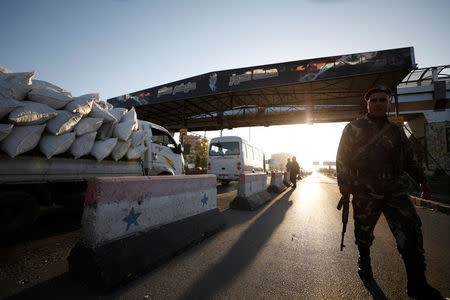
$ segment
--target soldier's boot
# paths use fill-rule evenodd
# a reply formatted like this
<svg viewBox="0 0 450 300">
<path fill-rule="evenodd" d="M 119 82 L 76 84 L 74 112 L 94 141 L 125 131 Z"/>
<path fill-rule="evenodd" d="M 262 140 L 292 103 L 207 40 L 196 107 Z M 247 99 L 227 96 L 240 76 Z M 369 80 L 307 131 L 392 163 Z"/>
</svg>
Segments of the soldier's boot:
<svg viewBox="0 0 450 300">
<path fill-rule="evenodd" d="M 424 266 L 422 267 L 415 265 L 410 265 L 405 263 L 407 274 L 408 283 L 407 284 L 407 293 L 409 297 L 417 299 L 443 300 L 445 299 L 438 290 L 429 285 L 426 279 Z"/>
<path fill-rule="evenodd" d="M 358 265 L 358 273 L 361 278 L 367 280 L 373 280 L 373 274 L 371 266 L 370 251 L 370 249 L 365 247 L 358 247 L 359 252 Z"/>
</svg>

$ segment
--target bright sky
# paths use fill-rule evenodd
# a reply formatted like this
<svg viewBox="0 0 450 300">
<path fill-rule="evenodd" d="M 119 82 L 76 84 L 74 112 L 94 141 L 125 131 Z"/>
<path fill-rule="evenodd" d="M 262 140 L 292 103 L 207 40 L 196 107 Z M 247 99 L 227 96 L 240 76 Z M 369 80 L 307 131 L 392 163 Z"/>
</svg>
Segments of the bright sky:
<svg viewBox="0 0 450 300">
<path fill-rule="evenodd" d="M 234 1 L 179 1 L 101 0 L 55 1 L 1 0 L 0 5 L 0 64 L 14 72 L 36 70 L 36 79 L 48 81 L 68 90 L 75 96 L 98 91 L 104 99 L 213 71 L 249 66 L 328 56 L 413 46 L 417 64 L 422 67 L 450 64 L 450 0 L 425 1 L 421 0 L 384 0 L 370 1 L 360 0 Z M 267 153 L 294 152 L 302 160 L 334 160 L 343 124 L 315 124 L 251 129 L 251 142 L 264 149 Z M 225 130 L 224 135 L 240 135 L 248 140 L 249 132 L 248 128 L 229 132 Z"/>
</svg>

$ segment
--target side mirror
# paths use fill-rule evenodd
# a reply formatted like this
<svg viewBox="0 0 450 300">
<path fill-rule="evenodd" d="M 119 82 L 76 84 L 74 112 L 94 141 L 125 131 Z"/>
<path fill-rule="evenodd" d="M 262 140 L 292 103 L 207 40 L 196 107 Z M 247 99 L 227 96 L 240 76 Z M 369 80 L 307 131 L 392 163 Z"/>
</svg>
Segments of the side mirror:
<svg viewBox="0 0 450 300">
<path fill-rule="evenodd" d="M 174 152 L 177 154 L 179 154 L 183 153 L 184 149 L 182 145 L 183 144 L 177 144 L 177 145 Z"/>
</svg>

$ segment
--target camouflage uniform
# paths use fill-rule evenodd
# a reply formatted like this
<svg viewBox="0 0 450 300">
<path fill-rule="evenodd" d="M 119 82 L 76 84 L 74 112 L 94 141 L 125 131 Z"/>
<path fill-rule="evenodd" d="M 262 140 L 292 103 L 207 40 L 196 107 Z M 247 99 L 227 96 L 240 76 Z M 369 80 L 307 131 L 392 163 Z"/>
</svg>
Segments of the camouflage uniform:
<svg viewBox="0 0 450 300">
<path fill-rule="evenodd" d="M 374 240 L 373 230 L 382 212 L 383 213 L 396 240 L 398 250 L 401 254 L 406 266 L 414 264 L 415 268 L 425 269 L 425 265 L 420 218 L 407 194 L 410 182 L 407 173 L 418 183 L 425 182 L 424 173 L 414 160 L 411 145 L 401 127 L 388 121 L 387 117 L 375 118 L 365 115 L 364 117 L 348 124 L 343 131 L 336 159 L 338 184 L 352 186 L 353 202 L 352 200 L 356 243 L 358 247 L 369 248 Z M 382 135 L 361 153 L 357 155 L 359 149 L 368 143 L 371 139 L 387 125 L 388 126 Z"/>
</svg>

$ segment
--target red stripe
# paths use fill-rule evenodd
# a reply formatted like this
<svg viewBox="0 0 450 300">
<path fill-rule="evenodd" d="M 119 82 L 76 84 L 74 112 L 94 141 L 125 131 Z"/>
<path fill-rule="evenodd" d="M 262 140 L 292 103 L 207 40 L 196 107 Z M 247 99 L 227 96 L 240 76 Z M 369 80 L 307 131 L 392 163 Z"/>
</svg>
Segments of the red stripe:
<svg viewBox="0 0 450 300">
<path fill-rule="evenodd" d="M 86 204 L 107 203 L 121 201 L 133 201 L 142 197 L 154 197 L 179 194 L 189 192 L 213 189 L 216 188 L 216 175 L 176 175 L 174 176 L 142 176 L 136 177 L 132 176 L 126 177 L 105 177 L 93 178 L 89 180 L 85 200 Z"/>
</svg>

